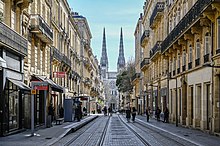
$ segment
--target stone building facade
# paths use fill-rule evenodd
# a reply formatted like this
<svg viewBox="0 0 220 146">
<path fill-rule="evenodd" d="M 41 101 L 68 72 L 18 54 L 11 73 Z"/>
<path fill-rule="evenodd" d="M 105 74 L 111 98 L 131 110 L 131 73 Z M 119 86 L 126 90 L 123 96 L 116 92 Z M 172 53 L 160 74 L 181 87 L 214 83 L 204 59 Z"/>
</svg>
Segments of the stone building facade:
<svg viewBox="0 0 220 146">
<path fill-rule="evenodd" d="M 65 99 L 73 99 L 73 102 L 77 104 L 81 103 L 88 109 L 98 103 L 103 103 L 103 98 L 101 97 L 103 90 L 103 84 L 100 77 L 98 61 L 91 48 L 90 43 L 92 37 L 86 17 L 81 16 L 77 13 L 71 11 L 70 7 L 67 0 L 25 0 L 21 1 L 11 0 L 0 0 L 1 27 L 1 31 L 0 64 L 0 122 L 0 132 L 1 136 L 16 132 L 24 128 L 30 128 L 30 119 L 31 107 L 30 103 L 31 89 L 31 81 L 48 82 L 48 87 L 47 92 L 38 89 L 34 99 L 34 108 L 35 126 L 45 125 L 48 117 L 48 108 L 51 104 L 54 110 L 54 118 L 58 118 L 60 115 L 59 109 L 64 106 Z"/>
<path fill-rule="evenodd" d="M 219 10 L 220 2 L 217 0 L 171 0 L 167 1 L 163 0 L 157 1 L 148 0 L 144 3 L 142 26 L 143 30 L 140 42 L 143 49 L 143 59 L 140 65 L 141 70 L 144 75 L 139 78 L 144 78 L 142 86 L 145 86 L 146 97 L 147 101 L 145 106 L 149 107 L 154 111 L 158 107 L 163 111 L 165 107 L 168 107 L 170 114 L 170 122 L 191 127 L 218 133 L 220 132 L 220 124 L 219 120 L 220 114 L 219 99 L 220 101 L 219 86 L 219 71 L 218 67 L 219 59 Z"/>
</svg>

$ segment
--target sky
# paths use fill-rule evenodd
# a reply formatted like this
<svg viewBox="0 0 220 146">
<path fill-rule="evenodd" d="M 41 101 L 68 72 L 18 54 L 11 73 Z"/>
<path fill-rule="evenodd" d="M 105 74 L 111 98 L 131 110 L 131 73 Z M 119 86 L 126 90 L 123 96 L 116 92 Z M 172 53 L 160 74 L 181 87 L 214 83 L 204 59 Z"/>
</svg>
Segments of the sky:
<svg viewBox="0 0 220 146">
<path fill-rule="evenodd" d="M 143 5 L 145 0 L 67 0 L 70 6 L 74 12 L 79 12 L 79 15 L 85 16 L 89 24 L 90 30 L 92 34 L 91 46 L 94 55 L 96 55 L 100 63 L 102 45 L 103 33 L 103 29 L 105 26 L 106 36 L 106 44 L 109 66 L 109 71 L 117 71 L 117 63 L 119 51 L 120 34 L 120 30 L 122 26 L 123 32 L 124 50 L 125 58 L 126 62 L 132 58 L 134 59 L 134 55 L 135 55 L 134 51 L 135 46 L 134 33 L 137 22 L 139 17 L 143 10 Z"/>
</svg>

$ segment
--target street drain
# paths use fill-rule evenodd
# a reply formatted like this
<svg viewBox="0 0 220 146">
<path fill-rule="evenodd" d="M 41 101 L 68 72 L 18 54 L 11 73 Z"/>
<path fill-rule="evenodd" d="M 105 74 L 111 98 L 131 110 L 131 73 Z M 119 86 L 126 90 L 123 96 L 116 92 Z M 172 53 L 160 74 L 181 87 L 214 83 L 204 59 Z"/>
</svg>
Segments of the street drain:
<svg viewBox="0 0 220 146">
<path fill-rule="evenodd" d="M 48 138 L 44 138 L 47 139 L 53 139 L 50 137 L 46 137 Z"/>
</svg>

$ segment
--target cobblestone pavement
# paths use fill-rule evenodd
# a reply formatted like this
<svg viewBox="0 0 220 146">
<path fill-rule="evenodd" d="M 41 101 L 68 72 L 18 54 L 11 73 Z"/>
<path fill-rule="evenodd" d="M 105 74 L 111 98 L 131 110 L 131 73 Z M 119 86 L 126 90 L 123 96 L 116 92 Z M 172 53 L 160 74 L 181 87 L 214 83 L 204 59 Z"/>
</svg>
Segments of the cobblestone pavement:
<svg viewBox="0 0 220 146">
<path fill-rule="evenodd" d="M 118 116 L 114 114 L 110 120 L 110 121 L 106 134 L 104 142 L 104 146 L 144 146 L 142 142 L 138 139 L 134 133 L 133 133 L 120 121 Z"/>
<path fill-rule="evenodd" d="M 109 117 L 107 116 L 102 116 L 91 122 L 87 125 L 83 127 L 75 132 L 70 134 L 63 138 L 52 146 L 56 146 L 67 145 L 74 146 L 80 146 L 84 145 L 91 146 L 97 146 L 100 140 L 103 133 L 105 127 L 108 121 Z"/>
</svg>

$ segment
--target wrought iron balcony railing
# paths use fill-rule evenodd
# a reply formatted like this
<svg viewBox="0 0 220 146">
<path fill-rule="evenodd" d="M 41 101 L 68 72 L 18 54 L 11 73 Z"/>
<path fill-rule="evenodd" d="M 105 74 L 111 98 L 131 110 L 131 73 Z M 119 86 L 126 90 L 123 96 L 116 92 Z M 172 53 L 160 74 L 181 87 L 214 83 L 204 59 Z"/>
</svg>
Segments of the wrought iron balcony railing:
<svg viewBox="0 0 220 146">
<path fill-rule="evenodd" d="M 57 59 L 58 61 L 62 62 L 63 56 L 61 52 L 56 48 L 53 46 L 52 45 L 53 53 L 53 57 Z"/>
<path fill-rule="evenodd" d="M 191 62 L 189 63 L 188 64 L 188 70 L 192 69 L 192 62 Z"/>
<path fill-rule="evenodd" d="M 51 29 L 43 18 L 38 14 L 31 14 L 31 18 L 30 16 L 31 22 L 31 32 L 33 33 L 37 33 L 35 34 L 43 40 L 41 41 L 47 42 L 45 43 L 49 43 L 53 41 L 53 33 L 52 29 Z"/>
<path fill-rule="evenodd" d="M 142 70 L 142 68 L 150 63 L 150 59 L 148 58 L 144 58 L 143 61 L 142 61 L 140 66 L 141 68 Z"/>
<path fill-rule="evenodd" d="M 157 2 L 154 9 L 152 14 L 150 18 L 150 26 L 152 29 L 153 25 L 153 24 L 156 19 L 160 19 L 161 15 L 160 17 L 160 13 L 164 11 L 165 6 L 165 2 Z"/>
<path fill-rule="evenodd" d="M 180 72 L 180 68 L 177 68 L 177 74 L 181 73 Z"/>
<path fill-rule="evenodd" d="M 161 41 L 157 41 L 153 48 L 151 49 L 150 54 L 150 58 L 152 58 L 157 52 L 161 51 Z"/>
<path fill-rule="evenodd" d="M 204 63 L 209 62 L 209 56 L 211 55 L 207 54 L 205 55 L 204 56 Z"/>
<path fill-rule="evenodd" d="M 190 28 L 189 26 L 190 26 L 196 22 L 199 18 L 201 14 L 205 9 L 207 7 L 211 4 L 213 0 L 198 0 L 189 11 L 181 20 L 177 25 L 169 34 L 166 38 L 161 45 L 162 50 L 160 51 L 165 52 L 170 46 L 170 45 L 174 43 L 186 30 Z"/>
<path fill-rule="evenodd" d="M 140 78 L 140 73 L 136 73 L 132 76 L 131 80 L 134 81 L 136 79 Z"/>
<path fill-rule="evenodd" d="M 141 45 L 143 45 L 145 41 L 149 38 L 150 34 L 150 30 L 145 30 L 142 35 L 141 40 Z"/>
<path fill-rule="evenodd" d="M 63 55 L 63 57 L 62 61 L 67 65 L 70 67 L 71 65 L 71 60 L 65 55 Z"/>
<path fill-rule="evenodd" d="M 183 65 L 182 68 L 182 72 L 186 71 L 186 65 Z"/>
<path fill-rule="evenodd" d="M 195 66 L 199 66 L 200 64 L 200 58 L 199 58 L 195 60 Z"/>
<path fill-rule="evenodd" d="M 13 50 L 20 54 L 24 56 L 28 56 L 27 55 L 28 42 L 27 39 L 22 36 L 13 30 L 5 24 L 1 22 L 0 23 L 0 42 L 4 44 Z"/>
</svg>

